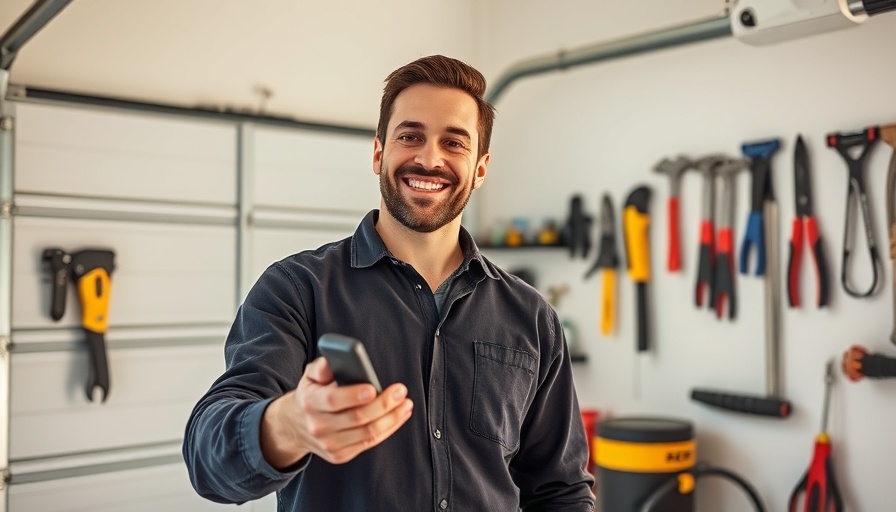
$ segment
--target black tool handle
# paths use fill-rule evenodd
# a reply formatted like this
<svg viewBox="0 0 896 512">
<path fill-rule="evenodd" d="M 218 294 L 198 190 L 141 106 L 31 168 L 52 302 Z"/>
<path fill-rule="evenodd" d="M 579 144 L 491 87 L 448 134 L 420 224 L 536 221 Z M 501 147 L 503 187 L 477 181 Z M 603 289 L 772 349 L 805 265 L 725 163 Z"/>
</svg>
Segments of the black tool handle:
<svg viewBox="0 0 896 512">
<path fill-rule="evenodd" d="M 790 415 L 791 407 L 789 401 L 771 397 L 759 397 L 706 390 L 694 389 L 690 395 L 693 400 L 712 406 L 736 412 L 780 418 L 785 418 Z"/>
<path fill-rule="evenodd" d="M 896 10 L 896 0 L 862 0 L 862 2 L 865 12 L 870 16 L 894 10 Z"/>
<path fill-rule="evenodd" d="M 730 252 L 719 252 L 716 264 L 715 295 L 715 306 L 718 318 L 722 319 L 726 301 L 728 309 L 728 318 L 732 320 L 736 317 L 737 307 L 737 301 L 734 287 L 733 270 L 733 258 Z"/>
<path fill-rule="evenodd" d="M 863 375 L 870 378 L 889 378 L 896 377 L 896 359 L 878 354 L 865 354 L 861 361 L 861 367 Z"/>
<path fill-rule="evenodd" d="M 648 315 L 647 284 L 644 282 L 638 282 L 636 287 L 637 289 L 637 315 L 638 331 L 637 348 L 638 352 L 644 352 L 649 350 Z"/>
<path fill-rule="evenodd" d="M 101 401 L 104 403 L 109 393 L 110 382 L 104 334 L 95 332 L 89 330 L 85 330 L 88 347 L 89 367 L 88 369 L 89 373 L 85 388 L 86 396 L 89 401 L 93 401 L 93 390 L 98 387 L 102 390 L 102 396 Z"/>
<path fill-rule="evenodd" d="M 66 303 L 66 297 L 67 285 L 69 277 L 69 268 L 71 260 L 71 255 L 59 248 L 48 248 L 43 251 L 42 259 L 49 267 L 51 278 L 51 297 L 50 316 L 54 321 L 58 321 L 64 316 Z"/>
</svg>

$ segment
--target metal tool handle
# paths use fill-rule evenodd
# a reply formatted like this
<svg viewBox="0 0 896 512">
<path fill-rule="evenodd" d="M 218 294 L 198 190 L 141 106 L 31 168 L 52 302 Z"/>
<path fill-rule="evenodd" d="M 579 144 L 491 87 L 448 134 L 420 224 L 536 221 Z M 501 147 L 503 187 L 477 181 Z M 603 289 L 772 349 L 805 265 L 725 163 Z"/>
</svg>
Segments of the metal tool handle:
<svg viewBox="0 0 896 512">
<path fill-rule="evenodd" d="M 780 289 L 781 283 L 778 245 L 779 241 L 778 216 L 778 207 L 775 201 L 771 200 L 764 203 L 764 214 L 767 250 L 766 254 L 767 263 L 765 285 L 766 374 L 767 393 L 771 398 L 780 396 L 779 376 L 780 372 L 779 361 L 780 305 Z"/>
</svg>

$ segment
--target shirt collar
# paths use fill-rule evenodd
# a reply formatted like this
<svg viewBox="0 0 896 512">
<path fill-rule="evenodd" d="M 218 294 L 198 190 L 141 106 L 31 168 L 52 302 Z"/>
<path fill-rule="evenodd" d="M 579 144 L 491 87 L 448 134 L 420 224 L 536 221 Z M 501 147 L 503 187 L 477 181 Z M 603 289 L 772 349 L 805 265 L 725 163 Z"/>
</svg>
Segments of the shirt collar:
<svg viewBox="0 0 896 512">
<path fill-rule="evenodd" d="M 351 241 L 351 265 L 355 268 L 361 268 L 370 267 L 383 258 L 393 258 L 385 244 L 375 228 L 379 213 L 379 209 L 374 209 L 367 214 L 357 228 Z M 459 237 L 460 244 L 464 257 L 461 267 L 462 272 L 475 268 L 474 273 L 479 274 L 480 272 L 493 279 L 500 279 L 490 265 L 481 254 L 473 238 L 465 228 L 461 226 Z"/>
</svg>

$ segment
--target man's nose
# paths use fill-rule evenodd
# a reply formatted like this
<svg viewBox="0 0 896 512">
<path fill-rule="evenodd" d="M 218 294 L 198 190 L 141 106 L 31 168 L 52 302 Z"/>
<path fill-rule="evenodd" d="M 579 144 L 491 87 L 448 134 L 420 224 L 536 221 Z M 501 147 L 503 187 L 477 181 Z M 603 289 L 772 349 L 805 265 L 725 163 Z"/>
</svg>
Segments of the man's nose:
<svg viewBox="0 0 896 512">
<path fill-rule="evenodd" d="M 421 146 L 415 157 L 415 162 L 428 170 L 441 169 L 445 164 L 445 156 L 443 148 L 437 142 L 428 142 Z"/>
</svg>

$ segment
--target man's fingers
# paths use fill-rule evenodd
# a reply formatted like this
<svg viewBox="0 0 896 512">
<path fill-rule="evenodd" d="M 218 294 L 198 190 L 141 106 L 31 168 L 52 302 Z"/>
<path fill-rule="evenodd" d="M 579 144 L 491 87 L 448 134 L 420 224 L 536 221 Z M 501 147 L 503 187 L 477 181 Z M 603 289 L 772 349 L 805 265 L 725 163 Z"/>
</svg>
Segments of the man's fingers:
<svg viewBox="0 0 896 512">
<path fill-rule="evenodd" d="M 306 366 L 303 378 L 307 378 L 317 384 L 324 385 L 334 381 L 334 376 L 325 358 L 319 357 Z"/>
<path fill-rule="evenodd" d="M 353 459 L 359 454 L 379 444 L 392 435 L 411 418 L 414 403 L 409 399 L 405 399 L 386 414 L 369 423 L 339 432 L 321 442 L 322 453 L 318 454 L 331 463 L 338 464 L 344 463 Z"/>
</svg>

